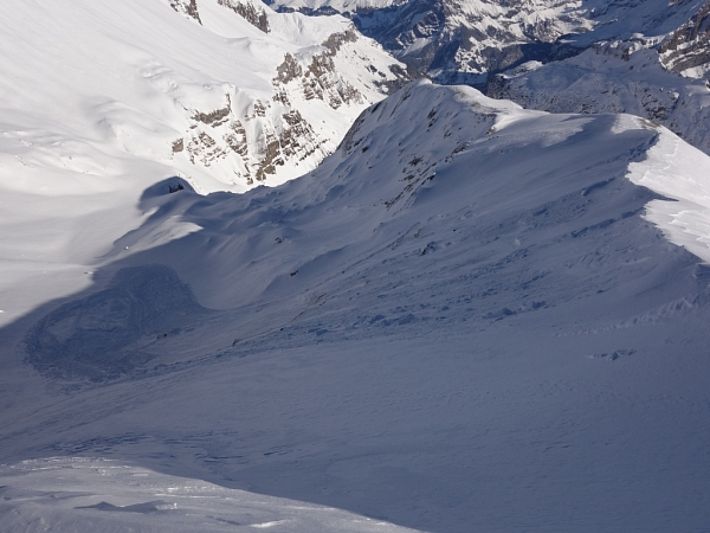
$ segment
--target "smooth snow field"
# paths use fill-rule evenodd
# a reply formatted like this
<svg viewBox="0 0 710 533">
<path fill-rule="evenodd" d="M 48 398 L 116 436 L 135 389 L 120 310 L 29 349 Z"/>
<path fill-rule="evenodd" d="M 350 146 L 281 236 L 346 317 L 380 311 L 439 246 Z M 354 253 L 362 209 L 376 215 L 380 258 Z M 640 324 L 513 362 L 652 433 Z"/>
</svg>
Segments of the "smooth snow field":
<svg viewBox="0 0 710 533">
<path fill-rule="evenodd" d="M 423 82 L 410 85 L 363 112 L 337 150 L 313 172 L 279 187 L 199 196 L 187 182 L 136 163 L 146 189 L 135 202 L 129 194 L 104 195 L 93 216 L 100 230 L 103 213 L 117 213 L 106 236 L 87 223 L 62 235 L 80 235 L 89 250 L 73 271 L 85 281 L 65 284 L 61 297 L 22 277 L 7 294 L 35 302 L 6 320 L 0 339 L 0 531 L 316 531 L 541 532 L 701 532 L 710 530 L 710 288 L 710 158 L 663 128 L 629 115 L 567 115 L 528 111 L 463 87 L 442 87 Z M 49 235 L 53 224 L 32 225 L 32 214 L 18 211 L 14 231 L 3 230 L 1 243 L 24 242 L 41 279 L 64 283 L 50 261 L 73 248 L 57 247 L 56 255 L 32 234 Z M 59 189 L 51 208 L 70 207 Z"/>
</svg>

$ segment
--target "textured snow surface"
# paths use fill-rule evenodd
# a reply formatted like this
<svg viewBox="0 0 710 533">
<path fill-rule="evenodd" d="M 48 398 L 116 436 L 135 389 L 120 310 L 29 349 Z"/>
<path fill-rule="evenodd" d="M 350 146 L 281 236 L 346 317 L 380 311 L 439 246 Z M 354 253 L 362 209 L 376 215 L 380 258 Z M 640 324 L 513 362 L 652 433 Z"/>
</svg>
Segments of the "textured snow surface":
<svg viewBox="0 0 710 533">
<path fill-rule="evenodd" d="M 206 531 L 230 520 L 248 527 L 272 525 L 286 531 L 396 530 L 394 525 L 435 532 L 699 532 L 708 528 L 710 409 L 707 338 L 710 298 L 706 229 L 710 158 L 662 128 L 628 115 L 553 115 L 486 98 L 473 89 L 420 83 L 406 88 L 365 111 L 334 154 L 312 173 L 277 188 L 198 196 L 185 182 L 156 173 L 142 178 L 155 180 L 134 206 L 133 231 L 91 236 L 106 249 L 100 260 L 87 261 L 84 289 L 54 301 L 46 286 L 30 281 L 15 284 L 16 295 L 36 302 L 28 313 L 0 331 L 0 499 L 0 524 L 18 524 L 19 531 L 67 531 L 129 525 L 139 531 L 169 530 L 172 524 L 200 522 Z M 115 193 L 66 235 L 75 235 L 125 200 Z M 39 269 L 64 250 L 34 251 Z M 19 231 L 50 231 L 49 223 L 18 226 Z M 61 194 L 47 206 L 73 205 Z"/>
<path fill-rule="evenodd" d="M 134 531 L 175 533 L 216 532 L 252 532 L 262 530 L 273 532 L 311 533 L 316 531 L 393 533 L 411 530 L 333 509 L 225 488 L 206 482 L 162 474 L 143 468 L 120 464 L 107 460 L 50 458 L 46 460 L 27 461 L 11 467 L 0 467 L 1 494 L 0 511 L 3 532 L 48 532 L 67 531 L 104 533 Z"/>
</svg>

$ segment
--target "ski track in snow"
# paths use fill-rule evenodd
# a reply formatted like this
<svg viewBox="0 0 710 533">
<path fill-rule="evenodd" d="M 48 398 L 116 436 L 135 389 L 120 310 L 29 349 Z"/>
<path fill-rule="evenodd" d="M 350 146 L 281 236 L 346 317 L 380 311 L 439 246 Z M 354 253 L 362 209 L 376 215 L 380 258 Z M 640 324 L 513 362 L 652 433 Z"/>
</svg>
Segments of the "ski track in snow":
<svg viewBox="0 0 710 533">
<path fill-rule="evenodd" d="M 335 154 L 309 175 L 278 188 L 201 197 L 172 179 L 152 187 L 140 201 L 141 223 L 115 241 L 83 292 L 45 304 L 1 331 L 1 418 L 0 521 L 39 531 L 132 523 L 147 530 L 167 530 L 193 512 L 187 500 L 207 489 L 239 507 L 225 510 L 221 499 L 197 504 L 190 520 L 209 515 L 253 527 L 289 531 L 399 530 L 395 525 L 436 532 L 701 531 L 708 526 L 708 407 L 707 371 L 708 271 L 695 255 L 707 260 L 702 234 L 708 207 L 695 196 L 709 174 L 709 158 L 666 131 L 625 115 L 552 115 L 489 99 L 472 89 L 419 84 L 408 87 L 362 114 Z M 171 484 L 187 487 L 182 497 L 164 495 Z M 191 230 L 175 235 L 168 231 L 178 219 Z"/>
</svg>

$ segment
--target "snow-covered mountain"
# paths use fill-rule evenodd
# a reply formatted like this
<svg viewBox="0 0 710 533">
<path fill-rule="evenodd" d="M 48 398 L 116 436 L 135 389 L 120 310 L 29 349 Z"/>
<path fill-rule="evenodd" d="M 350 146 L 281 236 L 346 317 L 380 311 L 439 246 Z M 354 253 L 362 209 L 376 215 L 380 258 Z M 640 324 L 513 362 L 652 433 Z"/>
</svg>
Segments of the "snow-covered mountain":
<svg viewBox="0 0 710 533">
<path fill-rule="evenodd" d="M 6 0 L 0 13 L 0 441 L 0 532 L 157 531 L 405 532 L 656 532 L 705 530 L 710 499 L 708 322 L 710 315 L 710 157 L 658 123 L 662 123 L 708 152 L 707 0 L 509 0 L 276 0 L 279 11 L 253 0 Z M 524 109 L 512 101 L 493 99 L 468 86 L 440 86 L 424 80 L 392 92 L 405 76 L 402 65 L 359 28 L 403 60 L 414 74 L 469 82 L 487 80 L 486 91 L 560 113 Z"/>
<path fill-rule="evenodd" d="M 47 303 L 0 331 L 0 426 L 1 523 L 17 530 L 51 531 L 53 523 L 80 530 L 119 524 L 159 531 L 225 530 L 270 527 L 277 531 L 367 531 L 399 525 L 426 531 L 466 532 L 559 531 L 698 531 L 707 525 L 709 409 L 707 327 L 710 314 L 707 262 L 710 258 L 710 158 L 665 129 L 632 115 L 554 115 L 491 99 L 468 87 L 443 87 L 422 82 L 399 91 L 362 114 L 334 154 L 312 173 L 276 188 L 198 196 L 178 177 L 148 187 L 138 207 L 144 214 L 136 228 L 117 239 L 93 269 L 90 286 L 72 296 Z M 24 295 L 43 289 L 24 284 Z"/>
<path fill-rule="evenodd" d="M 300 0 L 278 0 L 272 4 L 282 10 L 300 10 L 307 13 L 339 12 L 351 16 L 363 33 L 373 37 L 408 64 L 414 73 L 425 74 L 444 82 L 472 80 L 491 71 L 497 71 L 517 62 L 534 48 L 543 43 L 552 43 L 563 35 L 584 30 L 590 26 L 579 0 L 547 0 L 499 2 L 488 0 L 416 0 L 389 2 L 385 5 L 370 5 L 366 3 L 321 2 L 304 2 Z"/>
<path fill-rule="evenodd" d="M 533 2 L 490 2 L 486 0 L 412 0 L 380 6 L 295 0 L 280 0 L 276 4 L 282 10 L 296 9 L 309 13 L 340 11 L 350 16 L 364 33 L 376 39 L 407 64 L 415 75 L 430 77 L 441 82 L 474 84 L 491 96 L 512 99 L 525 106 L 555 112 L 625 112 L 641 115 L 665 126 L 710 154 L 710 77 L 710 3 L 706 0 L 686 0 L 669 2 L 665 0 L 606 0 L 584 1 L 537 0 Z"/>
<path fill-rule="evenodd" d="M 21 289 L 26 282 L 37 286 L 43 298 L 67 294 L 87 284 L 92 262 L 107 251 L 113 240 L 140 224 L 144 216 L 136 208 L 143 191 L 158 180 L 179 174 L 200 192 L 223 190 L 242 191 L 261 184 L 274 185 L 309 171 L 334 150 L 358 114 L 372 102 L 381 99 L 398 76 L 399 65 L 374 42 L 358 34 L 350 22 L 341 17 L 317 19 L 297 14 L 276 14 L 265 5 L 233 0 L 121 0 L 60 0 L 51 2 L 6 0 L 0 13 L 0 182 L 0 322 L 11 321 L 38 303 Z M 191 227 L 185 225 L 172 228 L 166 240 Z"/>
<path fill-rule="evenodd" d="M 710 69 L 710 2 L 706 1 L 694 14 L 688 21 L 673 31 L 663 40 L 659 49 L 661 56 L 661 61 L 665 68 L 678 72 L 685 76 L 710 79 L 709 73 Z"/>
<path fill-rule="evenodd" d="M 513 99 L 525 106 L 556 112 L 627 112 L 648 118 L 667 127 L 706 152 L 710 153 L 710 28 L 710 2 L 677 2 L 667 6 L 649 1 L 634 3 L 621 9 L 614 2 L 599 12 L 591 11 L 599 21 L 594 31 L 574 37 L 576 44 L 582 52 L 575 56 L 543 64 L 536 62 L 526 63 L 513 70 L 498 74 L 489 80 L 486 91 L 491 96 Z"/>
<path fill-rule="evenodd" d="M 0 102 L 4 120 L 3 143 L 13 145 L 11 160 L 2 162 L 7 172 L 15 174 L 25 166 L 45 172 L 60 171 L 87 175 L 95 170 L 79 162 L 89 150 L 104 152 L 107 156 L 144 158 L 163 163 L 188 178 L 201 191 L 229 188 L 240 192 L 258 184 L 277 184 L 310 170 L 335 148 L 361 109 L 383 97 L 398 78 L 399 65 L 374 42 L 362 36 L 342 17 L 316 19 L 297 14 L 277 14 L 265 5 L 247 0 L 170 0 L 128 1 L 90 0 L 46 2 L 10 0 L 4 4 L 0 20 L 2 40 Z"/>
<path fill-rule="evenodd" d="M 705 79 L 688 79 L 666 69 L 659 60 L 659 49 L 643 39 L 630 42 L 618 41 L 596 44 L 575 57 L 540 65 L 525 65 L 517 70 L 497 75 L 488 83 L 486 93 L 494 97 L 512 99 L 527 107 L 555 112 L 579 112 L 584 113 L 625 112 L 648 118 L 659 124 L 663 124 L 705 152 L 710 154 L 710 86 Z"/>
<path fill-rule="evenodd" d="M 665 0 L 548 0 L 495 2 L 490 0 L 384 0 L 380 2 L 329 0 L 278 0 L 268 3 L 282 11 L 300 11 L 311 14 L 342 13 L 351 17 L 363 32 L 375 38 L 417 72 L 444 81 L 480 81 L 488 74 L 502 71 L 528 60 L 548 61 L 575 54 L 594 42 L 613 39 L 628 39 L 642 35 L 666 37 L 661 48 L 665 66 L 676 71 L 703 73 L 708 59 L 707 28 L 708 4 L 706 0 L 683 0 L 669 2 Z"/>
</svg>

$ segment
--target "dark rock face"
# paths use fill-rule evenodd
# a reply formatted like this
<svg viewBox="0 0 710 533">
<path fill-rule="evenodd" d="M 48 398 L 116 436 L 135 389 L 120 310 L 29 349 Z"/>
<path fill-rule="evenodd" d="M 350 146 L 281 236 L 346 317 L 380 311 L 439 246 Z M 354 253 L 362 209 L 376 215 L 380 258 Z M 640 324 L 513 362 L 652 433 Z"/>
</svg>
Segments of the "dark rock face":
<svg viewBox="0 0 710 533">
<path fill-rule="evenodd" d="M 184 14 L 192 18 L 198 22 L 198 23 L 202 24 L 200 17 L 198 8 L 197 4 L 197 0 L 171 0 L 170 6 L 177 12 Z"/>
<path fill-rule="evenodd" d="M 213 126 L 217 126 L 223 124 L 227 119 L 231 112 L 231 97 L 226 94 L 227 102 L 226 106 L 207 113 L 201 112 L 196 112 L 192 118 L 199 122 Z"/>
<path fill-rule="evenodd" d="M 267 16 L 265 10 L 257 8 L 252 3 L 244 3 L 237 0 L 218 0 L 218 4 L 230 9 L 241 16 L 250 23 L 265 33 L 270 33 L 270 28 Z"/>
<path fill-rule="evenodd" d="M 700 68 L 706 79 L 710 74 L 710 1 L 706 1 L 697 13 L 685 24 L 666 37 L 659 47 L 661 61 L 665 68 L 680 73 L 692 69 Z"/>
<path fill-rule="evenodd" d="M 217 99 L 211 108 L 202 103 L 184 105 L 190 120 L 182 132 L 170 140 L 170 157 L 219 174 L 221 179 L 229 183 L 253 185 L 257 182 L 267 182 L 273 176 L 287 173 L 289 178 L 302 168 L 304 172 L 335 148 L 334 130 L 324 126 L 325 122 L 318 117 L 300 108 L 304 100 L 313 101 L 318 106 L 335 110 L 352 106 L 362 108 L 380 94 L 384 95 L 410 79 L 393 59 L 390 64 L 380 49 L 376 50 L 377 58 L 364 55 L 363 50 L 375 50 L 375 43 L 365 42 L 352 24 L 343 25 L 341 20 L 335 27 L 339 29 L 317 43 L 285 49 L 282 62 L 275 66 L 271 80 L 272 94 L 265 96 L 250 95 L 239 87 L 239 82 L 225 85 L 220 103 L 219 88 L 216 93 Z M 245 29 L 240 18 L 264 33 L 271 33 L 275 14 L 257 0 L 211 0 L 237 27 Z M 175 11 L 209 30 L 211 21 L 200 19 L 200 8 L 205 14 L 204 0 L 171 0 L 170 4 Z M 351 61 L 358 74 L 339 72 L 337 66 Z"/>
</svg>

